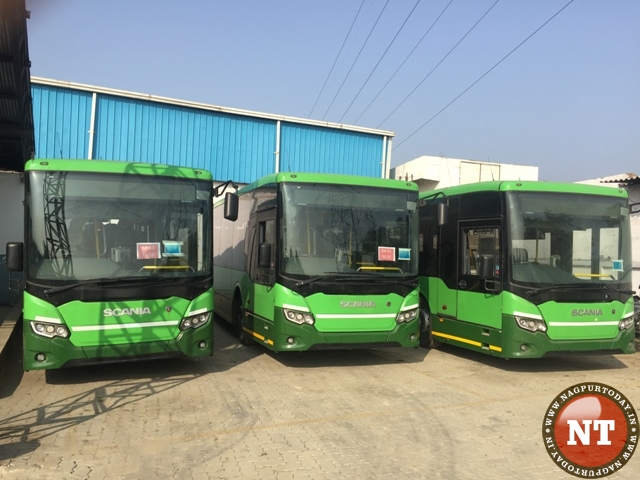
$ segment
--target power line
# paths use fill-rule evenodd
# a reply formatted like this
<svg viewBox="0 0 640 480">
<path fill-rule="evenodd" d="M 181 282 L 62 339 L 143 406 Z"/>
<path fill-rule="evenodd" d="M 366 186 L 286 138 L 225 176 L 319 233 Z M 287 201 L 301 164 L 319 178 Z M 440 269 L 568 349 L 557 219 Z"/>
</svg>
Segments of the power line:
<svg viewBox="0 0 640 480">
<path fill-rule="evenodd" d="M 388 4 L 390 0 L 387 0 L 383 8 L 371 29 L 357 56 L 353 62 L 343 81 L 330 104 L 327 110 L 322 118 L 324 120 L 331 107 L 335 101 L 357 61 L 358 60 L 372 33 L 380 19 Z"/>
<path fill-rule="evenodd" d="M 572 3 L 575 0 L 571 0 L 521 42 L 499 61 L 488 70 L 468 87 L 464 90 L 440 110 L 402 141 L 394 146 L 393 150 L 394 150 L 403 144 L 419 131 L 432 121 L 473 87 L 518 49 L 539 31 L 544 27 Z"/>
<path fill-rule="evenodd" d="M 389 79 L 370 102 L 364 110 L 356 119 L 353 123 L 356 124 L 359 120 L 366 112 L 380 95 L 410 57 L 426 37 L 448 8 L 454 0 L 450 0 L 449 2 L 434 21 L 414 47 L 411 51 L 405 58 L 399 66 L 394 72 Z"/>
<path fill-rule="evenodd" d="M 388 114 L 382 122 L 378 126 L 378 128 L 396 112 L 413 94 L 431 75 L 444 61 L 476 27 L 489 13 L 495 6 L 500 0 L 496 0 L 489 8 L 476 22 L 460 39 L 449 51 L 432 69 L 416 86 L 396 107 L 392 112 Z"/>
<path fill-rule="evenodd" d="M 362 0 L 361 4 L 351 25 L 347 34 L 330 70 L 326 78 L 319 94 L 309 114 L 308 118 L 310 118 L 322 94 L 333 71 L 339 58 L 342 51 L 350 35 L 354 25 L 359 15 L 364 4 L 365 0 Z"/>
<path fill-rule="evenodd" d="M 342 120 L 364 88 L 379 65 L 393 44 L 411 16 L 420 2 L 422 0 L 417 0 L 415 4 L 398 30 L 395 35 L 378 61 L 368 76 L 364 83 L 351 102 L 341 117 L 339 122 L 342 122 Z"/>
</svg>

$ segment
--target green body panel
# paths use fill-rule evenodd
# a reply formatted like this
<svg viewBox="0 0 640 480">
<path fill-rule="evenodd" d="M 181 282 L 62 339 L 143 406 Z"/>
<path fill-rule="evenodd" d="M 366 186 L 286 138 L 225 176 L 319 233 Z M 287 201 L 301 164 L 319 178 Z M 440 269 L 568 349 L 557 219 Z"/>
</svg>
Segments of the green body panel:
<svg viewBox="0 0 640 480">
<path fill-rule="evenodd" d="M 509 292 L 502 292 L 492 298 L 476 297 L 470 300 L 477 314 L 473 322 L 451 315 L 450 310 L 441 308 L 447 304 L 436 295 L 427 296 L 429 292 L 440 292 L 448 290 L 440 279 L 421 277 L 420 284 L 424 297 L 429 299 L 433 335 L 436 340 L 505 358 L 537 358 L 552 353 L 613 353 L 617 352 L 630 353 L 635 352 L 633 328 L 621 332 L 617 326 L 619 321 L 633 311 L 632 298 L 625 304 L 615 301 L 605 303 L 589 304 L 548 302 L 538 306 Z M 547 332 L 531 332 L 518 327 L 513 314 L 544 319 L 548 328 Z M 501 314 L 498 321 L 485 315 L 485 311 L 495 309 L 495 299 L 500 299 Z M 572 315 L 572 311 L 601 310 L 603 316 Z M 450 297 L 450 290 L 446 295 Z"/>
<path fill-rule="evenodd" d="M 428 277 L 420 277 L 420 287 L 422 292 L 434 292 L 434 294 L 428 296 L 430 304 L 430 311 L 440 315 L 457 316 L 457 290 L 448 289 L 444 283 L 440 279 Z"/>
<path fill-rule="evenodd" d="M 463 322 L 473 323 L 491 328 L 499 329 L 502 328 L 502 293 L 494 294 L 463 291 L 457 291 L 457 318 Z"/>
<path fill-rule="evenodd" d="M 365 186 L 398 189 L 412 191 L 416 190 L 416 183 L 390 179 L 335 174 L 331 174 L 292 172 L 282 172 L 265 176 L 242 188 L 238 192 L 240 195 L 265 185 L 283 182 L 308 183 L 318 183 L 340 185 Z"/>
<path fill-rule="evenodd" d="M 634 331 L 631 329 L 618 333 L 614 338 L 586 340 L 552 340 L 543 332 L 531 332 L 524 330 L 517 326 L 512 315 L 503 315 L 503 329 L 499 330 L 459 321 L 452 318 L 432 316 L 434 338 L 438 341 L 503 358 L 539 358 L 546 355 L 561 354 L 590 354 L 635 353 Z"/>
<path fill-rule="evenodd" d="M 25 171 L 57 171 L 80 172 L 95 172 L 104 173 L 146 175 L 205 180 L 213 180 L 212 174 L 208 171 L 176 166 L 162 164 L 134 163 L 122 161 L 98 160 L 74 159 L 35 159 L 28 161 L 25 165 Z"/>
<path fill-rule="evenodd" d="M 395 294 L 381 295 L 367 295 L 357 297 L 358 306 L 350 306 L 342 307 L 340 302 L 354 302 L 353 295 L 328 295 L 320 293 L 312 295 L 306 298 L 278 284 L 272 287 L 251 284 L 250 288 L 251 294 L 247 295 L 244 302 L 245 311 L 244 328 L 259 342 L 276 351 L 287 350 L 307 350 L 313 346 L 335 344 L 348 344 L 352 346 L 374 344 L 395 343 L 399 346 L 414 347 L 418 345 L 419 322 L 417 318 L 408 323 L 398 325 L 395 320 L 399 311 L 418 307 L 418 290 L 414 290 L 405 298 Z M 298 325 L 284 318 L 283 307 L 313 313 L 315 320 L 315 325 Z M 292 344 L 286 341 L 291 337 L 296 341 Z"/>
<path fill-rule="evenodd" d="M 614 196 L 626 198 L 628 194 L 625 190 L 620 188 L 616 189 L 600 185 L 535 181 L 492 181 L 486 182 L 472 183 L 435 190 L 421 192 L 419 196 L 423 199 L 432 197 L 436 195 L 444 193 L 446 196 L 450 196 L 481 191 L 521 191 L 544 192 L 555 192 Z"/>
<path fill-rule="evenodd" d="M 192 301 L 176 297 L 153 301 L 91 302 L 72 301 L 57 308 L 47 302 L 24 292 L 24 370 L 31 370 L 63 367 L 70 361 L 80 363 L 95 363 L 149 357 L 176 356 L 194 356 L 213 355 L 213 324 L 211 319 L 200 327 L 180 332 L 179 324 L 183 317 L 198 313 L 211 312 L 213 308 L 213 293 L 212 288 Z M 70 338 L 56 337 L 52 339 L 36 335 L 31 328 L 31 320 L 65 324 L 71 332 Z M 35 355 L 39 353 L 47 355 L 44 362 L 35 361 Z M 119 315 L 104 316 L 105 309 L 110 309 Z M 203 341 L 207 344 L 205 348 L 200 348 L 197 344 Z M 138 316 L 133 309 L 138 309 Z"/>
<path fill-rule="evenodd" d="M 61 306 L 59 310 L 63 321 L 70 329 L 72 334 L 70 338 L 72 344 L 80 347 L 100 345 L 160 341 L 166 341 L 175 337 L 179 332 L 178 326 L 189 303 L 186 299 L 170 298 L 165 300 L 86 303 L 79 301 L 74 301 Z M 115 315 L 105 316 L 104 311 L 112 311 Z M 120 312 L 133 312 L 127 314 Z M 144 312 L 139 314 L 135 311 Z"/>
</svg>

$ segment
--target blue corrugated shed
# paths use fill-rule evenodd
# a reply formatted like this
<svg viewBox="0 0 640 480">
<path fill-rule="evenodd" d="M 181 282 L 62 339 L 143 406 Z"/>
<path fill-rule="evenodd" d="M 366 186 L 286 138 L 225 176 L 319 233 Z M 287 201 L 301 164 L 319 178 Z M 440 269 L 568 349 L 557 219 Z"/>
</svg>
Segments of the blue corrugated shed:
<svg viewBox="0 0 640 480">
<path fill-rule="evenodd" d="M 34 133 L 36 141 L 36 156 L 52 158 L 86 158 L 88 147 L 88 134 L 91 110 L 91 93 L 87 92 L 41 86 L 32 87 L 32 97 L 34 114 L 38 120 L 34 122 Z M 47 155 L 37 155 L 41 152 Z"/>
<path fill-rule="evenodd" d="M 376 177 L 388 176 L 388 153 L 393 132 L 266 114 L 115 90 L 31 77 L 34 114 L 36 157 L 123 160 L 188 166 L 210 170 L 218 181 L 230 179 L 240 183 L 248 183 L 267 174 L 286 170 L 360 175 Z"/>
<path fill-rule="evenodd" d="M 383 158 L 383 142 L 379 136 L 356 132 L 347 132 L 341 130 L 296 124 L 282 125 L 282 135 L 281 148 L 282 154 L 281 171 L 300 171 L 326 173 L 336 173 L 377 177 L 381 177 L 381 165 Z"/>
</svg>

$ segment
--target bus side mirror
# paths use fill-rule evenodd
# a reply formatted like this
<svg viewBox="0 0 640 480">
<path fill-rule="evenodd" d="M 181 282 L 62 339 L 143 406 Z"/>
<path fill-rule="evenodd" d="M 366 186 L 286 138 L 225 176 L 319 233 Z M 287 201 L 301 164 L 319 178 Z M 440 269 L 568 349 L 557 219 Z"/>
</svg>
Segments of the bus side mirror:
<svg viewBox="0 0 640 480">
<path fill-rule="evenodd" d="M 271 268 L 271 243 L 260 243 L 258 253 L 258 264 L 259 268 Z"/>
<path fill-rule="evenodd" d="M 11 242 L 6 244 L 6 264 L 9 271 L 17 272 L 21 272 L 23 269 L 23 256 L 24 248 L 22 242 Z"/>
<path fill-rule="evenodd" d="M 477 261 L 478 263 L 477 268 L 478 276 L 483 279 L 488 279 L 494 277 L 495 265 L 495 256 L 491 254 L 480 254 Z"/>
<path fill-rule="evenodd" d="M 449 211 L 449 205 L 444 203 L 439 203 L 438 206 L 437 217 L 438 215 L 438 226 L 442 226 L 447 224 L 448 223 Z"/>
<path fill-rule="evenodd" d="M 228 192 L 225 194 L 224 211 L 224 218 L 231 221 L 236 221 L 238 217 L 238 206 L 239 202 L 238 195 L 232 192 Z"/>
</svg>

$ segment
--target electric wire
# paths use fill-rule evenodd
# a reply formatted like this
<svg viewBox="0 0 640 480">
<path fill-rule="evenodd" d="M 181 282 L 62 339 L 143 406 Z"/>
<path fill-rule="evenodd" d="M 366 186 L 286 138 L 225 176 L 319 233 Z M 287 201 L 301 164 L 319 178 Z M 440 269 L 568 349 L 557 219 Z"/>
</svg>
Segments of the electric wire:
<svg viewBox="0 0 640 480">
<path fill-rule="evenodd" d="M 387 6 L 390 0 L 387 0 L 383 8 L 371 29 L 360 50 L 358 54 L 352 64 L 343 81 L 321 120 L 325 120 L 326 116 L 331 108 L 341 90 L 360 56 L 370 37 L 379 21 Z"/>
<path fill-rule="evenodd" d="M 320 98 L 335 67 L 342 51 L 350 35 L 352 30 L 364 4 L 365 0 L 362 0 L 359 8 L 352 22 L 348 32 L 337 55 L 329 72 L 310 112 L 308 118 L 310 118 Z"/>
<path fill-rule="evenodd" d="M 501 59 L 475 81 L 452 100 L 413 132 L 398 144 L 394 145 L 393 150 L 399 147 L 438 116 L 461 97 L 485 77 L 505 60 L 551 21 L 571 4 L 575 0 L 571 0 L 566 4 L 552 16 L 541 25 Z"/>
<path fill-rule="evenodd" d="M 460 39 L 449 51 L 431 70 L 416 86 L 394 109 L 388 116 L 378 125 L 377 129 L 392 116 L 416 91 L 446 59 L 464 40 L 476 27 L 490 12 L 500 0 L 496 0 L 489 8 L 476 22 Z"/>
<path fill-rule="evenodd" d="M 444 8 L 425 33 L 421 38 L 416 44 L 408 55 L 404 59 L 391 76 L 370 102 L 364 110 L 356 119 L 353 123 L 356 124 L 359 120 L 373 104 L 380 95 L 400 70 L 411 56 L 426 37 L 440 19 L 447 9 L 452 4 L 453 0 L 450 0 L 448 4 Z"/>
<path fill-rule="evenodd" d="M 413 7 L 391 41 L 372 70 L 363 84 L 339 120 L 339 124 L 342 120 L 352 106 L 380 64 L 404 27 L 411 16 L 417 7 L 421 0 L 417 0 Z"/>
</svg>

